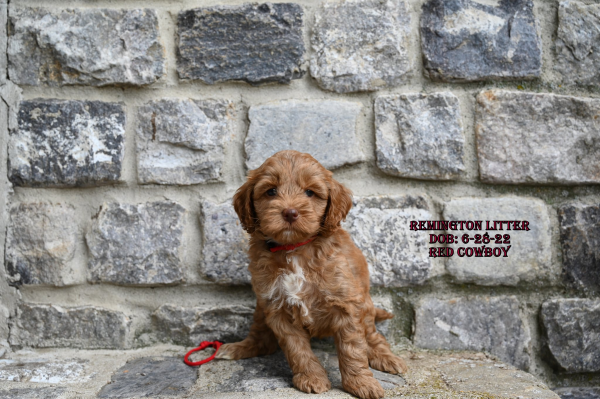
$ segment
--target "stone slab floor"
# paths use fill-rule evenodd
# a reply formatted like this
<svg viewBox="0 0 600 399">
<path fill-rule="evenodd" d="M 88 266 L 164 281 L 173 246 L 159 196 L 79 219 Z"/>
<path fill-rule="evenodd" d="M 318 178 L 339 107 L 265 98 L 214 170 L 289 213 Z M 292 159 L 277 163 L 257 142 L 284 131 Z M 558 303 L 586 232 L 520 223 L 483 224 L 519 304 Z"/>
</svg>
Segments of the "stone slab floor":
<svg viewBox="0 0 600 399">
<path fill-rule="evenodd" d="M 322 395 L 307 395 L 293 388 L 291 373 L 282 352 L 270 356 L 237 361 L 217 360 L 197 368 L 188 367 L 182 361 L 186 348 L 166 345 L 129 351 L 59 349 L 23 350 L 12 353 L 0 360 L 0 398 L 40 399 L 165 397 L 170 398 L 351 398 L 342 390 L 337 357 L 334 350 L 327 345 L 318 344 L 313 349 L 327 370 L 334 389 Z M 555 399 L 560 398 L 533 376 L 482 353 L 466 352 L 437 352 L 397 350 L 407 361 L 410 371 L 402 377 L 374 371 L 375 376 L 386 390 L 386 398 L 429 399 L 490 399 L 494 398 Z M 212 348 L 197 354 L 196 360 L 210 355 Z"/>
</svg>

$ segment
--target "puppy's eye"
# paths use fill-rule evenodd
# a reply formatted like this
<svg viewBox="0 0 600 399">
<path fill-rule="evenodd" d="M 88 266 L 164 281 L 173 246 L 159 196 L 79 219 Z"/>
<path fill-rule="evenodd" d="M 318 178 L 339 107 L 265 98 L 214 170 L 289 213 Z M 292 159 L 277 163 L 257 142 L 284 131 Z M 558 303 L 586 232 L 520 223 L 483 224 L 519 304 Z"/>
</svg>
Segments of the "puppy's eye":
<svg viewBox="0 0 600 399">
<path fill-rule="evenodd" d="M 308 197 L 310 197 L 314 196 L 314 192 L 311 190 L 306 190 L 305 192 Z"/>
<path fill-rule="evenodd" d="M 277 189 L 276 188 L 273 188 L 269 189 L 266 193 L 267 195 L 273 197 L 271 196 L 276 196 L 277 192 Z"/>
</svg>

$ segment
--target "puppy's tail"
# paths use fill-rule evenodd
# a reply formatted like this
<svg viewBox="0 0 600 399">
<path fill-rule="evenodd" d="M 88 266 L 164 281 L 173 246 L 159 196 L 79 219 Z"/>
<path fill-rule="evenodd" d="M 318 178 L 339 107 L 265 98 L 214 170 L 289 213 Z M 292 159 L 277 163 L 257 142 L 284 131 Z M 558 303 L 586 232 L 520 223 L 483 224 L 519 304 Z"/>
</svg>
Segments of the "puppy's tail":
<svg viewBox="0 0 600 399">
<path fill-rule="evenodd" d="M 381 308 L 375 307 L 375 322 L 379 322 L 381 321 L 390 319 L 394 317 L 394 315 Z"/>
</svg>

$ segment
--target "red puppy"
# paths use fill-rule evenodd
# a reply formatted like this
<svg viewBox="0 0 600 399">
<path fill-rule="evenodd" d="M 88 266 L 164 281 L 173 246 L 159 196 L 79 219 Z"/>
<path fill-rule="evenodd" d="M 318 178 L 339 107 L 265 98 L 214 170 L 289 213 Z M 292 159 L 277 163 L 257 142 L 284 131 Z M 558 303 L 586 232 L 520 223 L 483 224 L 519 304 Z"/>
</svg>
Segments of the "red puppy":
<svg viewBox="0 0 600 399">
<path fill-rule="evenodd" d="M 223 345 L 215 357 L 223 359 L 237 359 L 272 354 L 280 345 L 294 374 L 293 381 L 296 388 L 308 393 L 323 393 L 331 388 L 326 372 L 312 351 L 309 338 L 333 336 L 338 353 L 342 383 L 345 390 L 361 398 L 377 399 L 384 396 L 384 391 L 369 369 L 369 365 L 375 369 L 395 374 L 407 371 L 405 363 L 391 352 L 385 338 L 376 331 L 374 322 L 394 317 L 385 311 L 374 307 L 369 292 L 369 274 L 366 260 L 349 235 L 340 225 L 352 206 L 351 191 L 332 178 L 332 174 L 310 155 L 293 151 L 282 151 L 269 158 L 257 169 L 250 171 L 247 182 L 237 191 L 233 199 L 234 207 L 245 230 L 251 235 L 249 252 L 252 283 L 257 299 L 254 321 L 248 337 L 241 342 Z"/>
</svg>

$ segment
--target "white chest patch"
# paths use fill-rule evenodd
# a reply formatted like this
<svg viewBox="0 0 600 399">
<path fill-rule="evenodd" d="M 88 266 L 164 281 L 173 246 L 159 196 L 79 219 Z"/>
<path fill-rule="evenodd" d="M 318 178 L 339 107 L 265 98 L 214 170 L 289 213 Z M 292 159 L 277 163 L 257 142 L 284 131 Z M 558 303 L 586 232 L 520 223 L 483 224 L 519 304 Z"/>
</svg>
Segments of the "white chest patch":
<svg viewBox="0 0 600 399">
<path fill-rule="evenodd" d="M 298 259 L 294 256 L 290 256 L 293 271 L 287 270 L 280 274 L 267 293 L 265 298 L 275 302 L 279 301 L 278 308 L 280 308 L 286 303 L 290 306 L 299 306 L 302 310 L 303 316 L 307 317 L 310 320 L 309 312 L 300 295 L 303 289 L 306 279 L 304 275 L 303 270 L 298 264 Z"/>
</svg>

